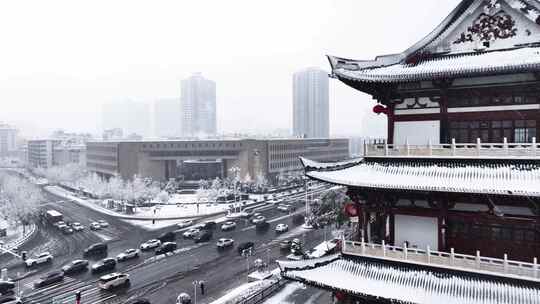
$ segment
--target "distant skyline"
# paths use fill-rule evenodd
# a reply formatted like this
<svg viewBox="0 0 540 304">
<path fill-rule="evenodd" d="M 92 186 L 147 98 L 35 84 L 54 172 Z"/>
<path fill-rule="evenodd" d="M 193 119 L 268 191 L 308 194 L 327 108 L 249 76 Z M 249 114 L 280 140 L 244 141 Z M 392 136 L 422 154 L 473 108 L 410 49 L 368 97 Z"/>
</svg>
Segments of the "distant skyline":
<svg viewBox="0 0 540 304">
<path fill-rule="evenodd" d="M 329 138 L 329 81 L 328 72 L 318 68 L 307 68 L 295 72 L 292 78 L 293 92 L 293 134 L 295 137 L 316 138 Z"/>
<path fill-rule="evenodd" d="M 300 0 L 296 1 L 161 1 L 151 2 L 98 0 L 90 2 L 52 1 L 5 1 L 0 4 L 0 26 L 5 29 L 0 35 L 4 46 L 0 51 L 0 120 L 17 126 L 23 135 L 45 135 L 56 129 L 100 134 L 102 123 L 100 117 L 103 103 L 127 100 L 149 102 L 163 98 L 180 97 L 180 81 L 195 72 L 200 72 L 217 83 L 218 130 L 222 132 L 265 131 L 292 127 L 292 101 L 291 76 L 299 69 L 314 66 L 329 70 L 325 54 L 358 59 L 372 59 L 378 55 L 401 52 L 430 32 L 460 1 L 454 0 L 377 1 Z M 371 113 L 374 102 L 370 97 L 346 86 L 336 80 L 330 80 L 330 134 L 384 134 L 385 118 Z"/>
</svg>

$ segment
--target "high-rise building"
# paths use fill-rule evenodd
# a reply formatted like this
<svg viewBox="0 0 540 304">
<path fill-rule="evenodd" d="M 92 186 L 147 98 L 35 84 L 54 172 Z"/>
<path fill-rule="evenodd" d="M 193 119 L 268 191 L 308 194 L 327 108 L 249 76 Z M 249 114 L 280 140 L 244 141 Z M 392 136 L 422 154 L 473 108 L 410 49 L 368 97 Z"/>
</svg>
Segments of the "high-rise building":
<svg viewBox="0 0 540 304">
<path fill-rule="evenodd" d="M 328 75 L 326 71 L 316 68 L 308 68 L 295 73 L 293 77 L 293 135 L 297 137 L 306 138 L 329 138 L 329 84 Z"/>
<path fill-rule="evenodd" d="M 38 168 L 48 168 L 53 166 L 54 164 L 53 160 L 54 148 L 58 146 L 62 143 L 62 140 L 56 139 L 42 139 L 38 140 L 28 140 L 28 162 L 31 167 Z"/>
<path fill-rule="evenodd" d="M 154 106 L 154 114 L 153 121 L 154 135 L 158 137 L 177 137 L 181 135 L 181 104 L 179 98 L 171 98 L 167 99 L 160 99 L 155 101 Z"/>
<path fill-rule="evenodd" d="M 216 86 L 215 82 L 204 78 L 200 73 L 195 73 L 189 78 L 182 80 L 181 101 L 181 122 L 182 134 L 185 136 L 212 135 L 217 133 L 216 102 Z"/>
<path fill-rule="evenodd" d="M 151 116 L 149 104 L 142 102 L 137 102 L 129 100 L 125 100 L 123 101 L 116 101 L 104 104 L 102 110 L 102 126 L 103 130 L 122 128 L 125 134 L 136 133 L 145 136 L 151 136 L 150 119 Z"/>
<path fill-rule="evenodd" d="M 12 156 L 16 153 L 17 149 L 17 144 L 16 139 L 18 130 L 14 127 L 4 123 L 0 123 L 0 157 L 5 157 Z"/>
</svg>

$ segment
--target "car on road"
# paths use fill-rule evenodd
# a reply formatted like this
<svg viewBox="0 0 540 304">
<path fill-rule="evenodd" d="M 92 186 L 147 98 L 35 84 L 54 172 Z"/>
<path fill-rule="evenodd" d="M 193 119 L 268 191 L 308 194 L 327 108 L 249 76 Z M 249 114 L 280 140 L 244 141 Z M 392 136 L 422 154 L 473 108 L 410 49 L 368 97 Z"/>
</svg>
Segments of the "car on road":
<svg viewBox="0 0 540 304">
<path fill-rule="evenodd" d="M 15 287 L 15 283 L 11 281 L 0 281 L 0 294 L 4 295 L 10 293 L 12 293 Z"/>
<path fill-rule="evenodd" d="M 212 234 L 210 231 L 206 230 L 201 230 L 194 238 L 195 243 L 207 242 L 208 241 L 212 238 Z"/>
<path fill-rule="evenodd" d="M 281 240 L 279 244 L 279 248 L 282 250 L 290 250 L 292 243 L 292 241 L 290 240 Z"/>
<path fill-rule="evenodd" d="M 183 233 L 183 237 L 187 239 L 191 239 L 195 237 L 201 230 L 202 229 L 192 228 Z"/>
<path fill-rule="evenodd" d="M 260 216 L 255 217 L 250 221 L 254 224 L 256 224 L 261 223 L 266 221 L 266 218 L 264 216 L 260 215 Z"/>
<path fill-rule="evenodd" d="M 252 242 L 245 242 L 238 245 L 237 250 L 240 255 L 245 255 L 248 251 L 252 251 L 254 247 L 254 243 Z"/>
<path fill-rule="evenodd" d="M 102 229 L 101 225 L 99 224 L 101 223 L 96 222 L 92 222 L 90 225 L 90 229 L 94 231 Z"/>
<path fill-rule="evenodd" d="M 144 298 L 135 298 L 137 299 L 133 299 L 129 300 L 123 304 L 151 304 L 151 303 L 148 299 Z"/>
<path fill-rule="evenodd" d="M 232 247 L 234 244 L 234 240 L 232 239 L 225 238 L 221 238 L 217 241 L 216 245 L 218 249 L 226 249 L 224 248 Z"/>
<path fill-rule="evenodd" d="M 287 232 L 289 228 L 287 224 L 279 223 L 281 224 L 276 225 L 275 230 L 278 233 L 282 233 Z"/>
<path fill-rule="evenodd" d="M 21 304 L 23 303 L 21 299 L 18 297 L 14 295 L 9 295 L 11 296 L 4 297 L 0 297 L 0 304 Z"/>
<path fill-rule="evenodd" d="M 29 258 L 25 261 L 25 265 L 28 267 L 32 267 L 41 264 L 48 263 L 52 262 L 53 258 L 53 256 L 48 252 L 43 252 L 33 258 Z"/>
<path fill-rule="evenodd" d="M 221 229 L 223 231 L 225 231 L 234 230 L 236 227 L 237 226 L 235 222 L 229 221 L 222 224 Z"/>
<path fill-rule="evenodd" d="M 75 260 L 70 263 L 62 267 L 62 271 L 66 274 L 71 274 L 85 271 L 88 269 L 89 261 L 87 260 Z"/>
<path fill-rule="evenodd" d="M 85 256 L 89 256 L 106 254 L 108 249 L 107 244 L 103 243 L 96 243 L 92 245 L 85 249 L 83 255 Z"/>
<path fill-rule="evenodd" d="M 73 230 L 78 231 L 83 231 L 85 227 L 80 223 L 79 222 L 75 222 L 71 225 Z"/>
<path fill-rule="evenodd" d="M 215 229 L 217 224 L 215 223 L 217 222 L 212 221 L 209 221 L 202 223 L 201 228 L 204 230 L 213 230 Z"/>
<path fill-rule="evenodd" d="M 64 221 L 58 221 L 53 224 L 53 225 L 58 228 L 60 228 L 67 225 L 66 224 Z"/>
<path fill-rule="evenodd" d="M 138 249 L 128 249 L 123 252 L 117 255 L 117 261 L 119 262 L 126 261 L 132 259 L 138 258 L 140 253 Z"/>
<path fill-rule="evenodd" d="M 174 242 L 164 242 L 155 252 L 156 255 L 164 254 L 170 252 L 171 252 L 177 249 L 177 244 Z"/>
<path fill-rule="evenodd" d="M 157 239 L 151 239 L 145 242 L 140 245 L 140 249 L 143 251 L 150 250 L 157 248 L 161 245 L 161 241 Z"/>
<path fill-rule="evenodd" d="M 48 273 L 44 276 L 38 279 L 38 280 L 34 282 L 34 286 L 35 288 L 39 288 L 59 282 L 63 281 L 64 275 L 65 274 L 61 271 L 54 271 Z"/>
<path fill-rule="evenodd" d="M 156 238 L 162 242 L 174 242 L 176 239 L 176 235 L 174 232 L 170 231 L 164 233 L 157 237 L 159 238 Z"/>
<path fill-rule="evenodd" d="M 111 273 L 100 277 L 100 278 L 98 282 L 98 286 L 100 289 L 109 290 L 121 286 L 128 286 L 130 283 L 129 275 L 128 274 L 120 273 Z"/>
<path fill-rule="evenodd" d="M 296 208 L 293 206 L 289 204 L 281 204 L 279 205 L 278 205 L 277 209 L 283 212 L 288 212 L 295 211 Z"/>
<path fill-rule="evenodd" d="M 109 227 L 108 221 L 107 223 L 105 220 L 98 220 L 97 222 L 100 226 L 101 228 L 105 228 Z"/>
<path fill-rule="evenodd" d="M 184 220 L 182 221 L 178 223 L 177 222 L 177 227 L 181 229 L 181 228 L 185 228 L 189 226 L 193 225 L 193 221 L 191 220 Z"/>
<path fill-rule="evenodd" d="M 105 258 L 92 265 L 91 269 L 92 273 L 95 273 L 102 272 L 115 269 L 116 265 L 116 259 L 112 258 Z"/>
<path fill-rule="evenodd" d="M 261 232 L 267 231 L 270 227 L 270 224 L 268 222 L 264 221 L 263 221 L 255 224 L 256 231 Z"/>
<path fill-rule="evenodd" d="M 74 231 L 70 226 L 66 225 L 61 228 L 62 233 L 66 235 L 73 234 Z"/>
</svg>

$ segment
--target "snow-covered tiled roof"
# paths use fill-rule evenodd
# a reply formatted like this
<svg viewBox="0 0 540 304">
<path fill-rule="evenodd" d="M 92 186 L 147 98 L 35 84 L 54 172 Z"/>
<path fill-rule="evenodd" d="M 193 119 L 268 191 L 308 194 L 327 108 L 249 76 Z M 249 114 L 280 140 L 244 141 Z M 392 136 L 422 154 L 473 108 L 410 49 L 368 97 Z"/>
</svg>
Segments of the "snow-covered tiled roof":
<svg viewBox="0 0 540 304">
<path fill-rule="evenodd" d="M 481 52 L 470 54 L 459 54 L 424 60 L 416 64 L 399 63 L 383 67 L 359 69 L 337 68 L 333 71 L 337 76 L 351 80 L 367 82 L 402 82 L 428 80 L 443 78 L 454 78 L 475 75 L 488 75 L 500 73 L 505 73 L 535 71 L 540 71 L 540 48 L 529 47 L 503 51 Z"/>
<path fill-rule="evenodd" d="M 348 186 L 379 189 L 389 189 L 419 191 L 492 194 L 540 197 L 540 166 L 538 161 L 534 160 L 528 161 L 524 160 L 514 161 L 510 160 L 500 161 L 481 159 L 442 159 L 426 161 L 411 159 L 372 159 L 368 158 L 354 166 L 333 170 L 307 170 L 306 175 L 311 178 L 331 183 Z"/>
<path fill-rule="evenodd" d="M 321 170 L 328 169 L 337 168 L 341 168 L 354 165 L 362 162 L 363 158 L 357 158 L 344 161 L 336 162 L 319 162 L 307 159 L 308 158 L 300 157 L 300 161 L 301 161 L 304 167 L 309 168 Z"/>
<path fill-rule="evenodd" d="M 329 262 L 323 261 L 314 267 L 300 268 L 283 268 L 282 276 L 311 285 L 326 289 L 341 291 L 363 297 L 393 300 L 397 302 L 427 304 L 437 303 L 482 304 L 509 303 L 532 304 L 540 304 L 540 288 L 524 285 L 520 285 L 500 280 L 496 281 L 481 277 L 460 275 L 428 270 L 420 270 L 354 259 L 341 258 Z"/>
</svg>

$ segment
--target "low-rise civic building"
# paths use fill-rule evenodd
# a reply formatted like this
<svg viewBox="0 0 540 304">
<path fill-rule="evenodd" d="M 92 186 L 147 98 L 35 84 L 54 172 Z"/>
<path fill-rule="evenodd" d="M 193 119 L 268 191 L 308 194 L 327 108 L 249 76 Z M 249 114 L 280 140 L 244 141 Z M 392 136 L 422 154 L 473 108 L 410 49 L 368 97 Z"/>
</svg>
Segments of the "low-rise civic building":
<svg viewBox="0 0 540 304">
<path fill-rule="evenodd" d="M 197 165 L 204 166 L 204 176 L 209 177 L 208 168 L 217 168 L 214 177 L 226 177 L 237 172 L 242 180 L 254 179 L 260 176 L 271 179 L 282 173 L 303 170 L 299 157 L 301 156 L 320 161 L 337 161 L 349 158 L 348 139 L 235 139 L 233 140 L 171 140 L 149 141 L 95 141 L 87 143 L 87 169 L 105 177 L 117 175 L 127 179 L 131 178 L 135 175 L 143 177 L 149 177 L 156 180 L 165 180 L 178 177 L 183 175 L 182 168 L 188 168 L 192 173 Z M 218 165 L 213 163 L 210 167 L 208 161 L 217 161 Z"/>
</svg>

